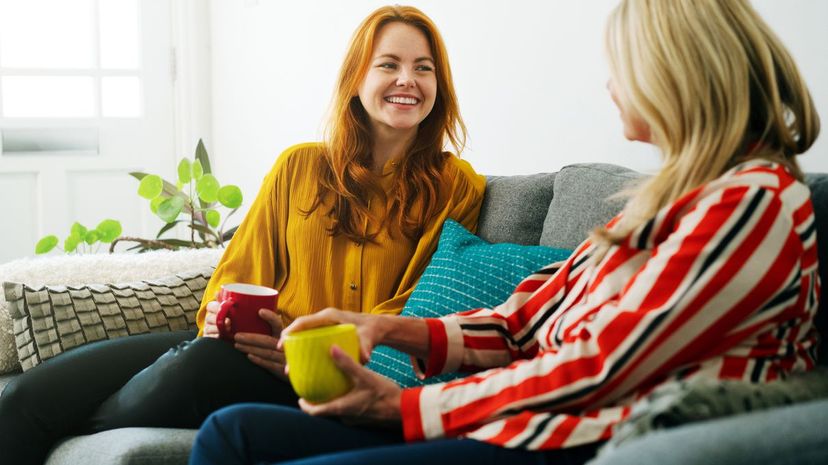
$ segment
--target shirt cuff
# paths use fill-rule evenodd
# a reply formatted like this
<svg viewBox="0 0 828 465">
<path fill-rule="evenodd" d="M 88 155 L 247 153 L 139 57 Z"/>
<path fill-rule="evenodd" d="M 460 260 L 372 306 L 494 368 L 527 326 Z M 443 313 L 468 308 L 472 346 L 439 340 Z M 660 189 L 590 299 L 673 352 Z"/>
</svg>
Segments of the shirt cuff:
<svg viewBox="0 0 828 465">
<path fill-rule="evenodd" d="M 401 404 L 400 409 L 402 420 L 403 432 L 406 442 L 412 442 L 421 441 L 425 439 L 422 426 L 422 421 L 420 413 L 420 408 L 419 397 L 422 387 L 416 387 L 403 390 L 401 396 Z"/>
<path fill-rule="evenodd" d="M 439 407 L 439 396 L 442 390 L 442 385 L 434 385 L 403 389 L 401 396 L 400 414 L 402 418 L 403 434 L 406 442 L 413 442 L 440 438 L 445 436 L 442 420 L 441 411 Z"/>
<path fill-rule="evenodd" d="M 444 373 L 456 372 L 462 364 L 463 350 L 463 336 L 458 320 L 452 317 L 438 318 L 425 318 L 429 333 L 429 354 L 428 359 L 424 361 L 415 357 L 411 357 L 412 366 L 416 374 L 421 379 Z"/>
</svg>

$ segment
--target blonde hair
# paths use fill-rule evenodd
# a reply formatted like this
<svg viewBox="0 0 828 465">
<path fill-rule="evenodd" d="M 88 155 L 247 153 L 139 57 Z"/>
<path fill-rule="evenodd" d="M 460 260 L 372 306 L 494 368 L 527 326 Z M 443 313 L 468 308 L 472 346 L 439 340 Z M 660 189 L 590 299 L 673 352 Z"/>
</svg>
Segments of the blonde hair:
<svg viewBox="0 0 828 465">
<path fill-rule="evenodd" d="M 316 200 L 307 213 L 323 206 L 326 198 L 333 199 L 327 213 L 333 220 L 329 233 L 333 235 L 342 234 L 357 242 L 371 241 L 376 234 L 361 229 L 370 216 L 368 205 L 369 192 L 373 192 L 382 198 L 386 195 L 370 171 L 372 142 L 368 116 L 357 95 L 371 60 L 375 39 L 382 28 L 391 23 L 401 23 L 415 27 L 427 38 L 434 61 L 437 90 L 434 106 L 428 116 L 420 123 L 415 139 L 400 162 L 394 198 L 385 200 L 388 206 L 385 219 L 390 220 L 391 232 L 400 231 L 408 238 L 418 237 L 427 221 L 438 212 L 446 197 L 440 186 L 444 181 L 442 167 L 448 155 L 442 151 L 445 144 L 450 143 L 459 155 L 465 145 L 466 129 L 460 114 L 446 48 L 438 29 L 429 17 L 415 7 L 394 5 L 382 7 L 374 11 L 362 22 L 353 35 L 337 81 L 326 137 L 326 163 L 321 164 L 319 174 L 319 186 Z"/>
<path fill-rule="evenodd" d="M 629 197 L 622 220 L 610 231 L 600 227 L 593 232 L 592 239 L 605 246 L 618 243 L 632 231 L 652 218 L 658 210 L 692 190 L 718 177 L 736 164 L 747 159 L 762 158 L 782 163 L 801 181 L 802 173 L 794 157 L 808 150 L 819 133 L 819 120 L 809 92 L 791 56 L 778 38 L 746 0 L 623 0 L 610 15 L 605 32 L 606 49 L 614 82 L 624 104 L 641 115 L 650 128 L 651 140 L 662 152 L 663 166 L 659 173 L 627 193 Z"/>
</svg>

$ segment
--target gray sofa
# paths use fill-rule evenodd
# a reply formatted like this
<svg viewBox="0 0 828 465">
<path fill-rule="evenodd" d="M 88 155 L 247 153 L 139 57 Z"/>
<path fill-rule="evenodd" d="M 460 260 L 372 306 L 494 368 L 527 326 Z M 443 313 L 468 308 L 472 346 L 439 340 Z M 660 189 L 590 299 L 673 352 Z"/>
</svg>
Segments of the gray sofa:
<svg viewBox="0 0 828 465">
<path fill-rule="evenodd" d="M 828 463 L 828 399 L 805 403 L 658 431 L 630 441 L 597 458 L 596 464 L 703 463 Z M 639 177 L 639 173 L 615 165 L 599 164 L 580 164 L 566 167 L 556 173 L 521 176 L 490 177 L 480 220 L 478 235 L 489 241 L 547 245 L 553 247 L 572 248 L 582 241 L 591 228 L 607 221 L 621 208 L 623 202 L 604 200 L 629 182 Z M 78 464 L 185 464 L 195 431 L 151 428 L 126 428 L 87 436 L 68 438 L 55 448 L 48 459 L 47 465 Z M 816 209 L 818 237 L 828 237 L 828 175 L 810 175 L 808 180 L 812 190 Z M 828 283 L 828 239 L 820 243 L 821 276 L 824 283 Z M 819 324 L 825 335 L 826 315 L 822 310 Z M 7 382 L 12 376 L 0 377 L 0 390 Z M 821 360 L 826 361 L 826 347 L 821 347 Z M 824 289 L 822 298 L 823 306 L 828 301 Z"/>
</svg>

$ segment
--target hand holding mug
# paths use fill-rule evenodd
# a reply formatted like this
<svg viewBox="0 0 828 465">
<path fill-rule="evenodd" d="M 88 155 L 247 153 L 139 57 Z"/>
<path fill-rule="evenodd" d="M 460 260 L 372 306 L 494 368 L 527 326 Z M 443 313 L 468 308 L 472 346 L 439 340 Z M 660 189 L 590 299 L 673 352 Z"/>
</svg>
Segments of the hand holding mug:
<svg viewBox="0 0 828 465">
<path fill-rule="evenodd" d="M 383 322 L 383 316 L 345 311 L 330 307 L 316 313 L 298 318 L 281 332 L 281 340 L 292 333 L 319 327 L 341 324 L 350 324 L 355 325 L 359 342 L 359 361 L 366 364 L 374 347 L 383 340 L 386 331 Z M 284 344 L 280 339 L 280 349 Z"/>
<path fill-rule="evenodd" d="M 323 403 L 311 403 L 304 397 L 299 400 L 300 408 L 308 414 L 316 416 L 336 416 L 360 424 L 370 424 L 386 426 L 393 425 L 399 426 L 401 422 L 400 401 L 402 390 L 396 383 L 360 365 L 350 356 L 337 346 L 332 346 L 330 354 L 335 365 L 347 378 L 352 386 L 351 390 L 342 396 Z"/>
<path fill-rule="evenodd" d="M 263 309 L 275 314 L 276 305 L 278 296 L 278 291 L 267 287 L 249 284 L 234 283 L 222 285 L 218 295 L 219 308 L 215 316 L 215 324 L 218 330 L 219 338 L 232 342 L 236 333 L 254 333 L 268 335 L 272 335 L 272 328 L 269 322 L 260 317 L 259 312 Z M 230 325 L 226 325 L 229 319 Z"/>
</svg>

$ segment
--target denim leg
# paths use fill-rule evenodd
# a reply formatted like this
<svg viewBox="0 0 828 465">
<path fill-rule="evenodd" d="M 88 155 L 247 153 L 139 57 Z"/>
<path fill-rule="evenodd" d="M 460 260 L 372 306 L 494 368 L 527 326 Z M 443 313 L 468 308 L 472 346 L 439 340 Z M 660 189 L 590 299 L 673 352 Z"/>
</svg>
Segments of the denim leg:
<svg viewBox="0 0 828 465">
<path fill-rule="evenodd" d="M 351 464 L 356 465 L 388 464 L 399 465 L 459 465 L 467 463 L 477 465 L 531 464 L 582 465 L 595 455 L 597 444 L 544 452 L 507 449 L 468 439 L 448 439 L 408 444 L 404 443 L 400 429 L 371 429 L 349 426 L 330 418 L 312 417 L 296 409 L 260 404 L 242 404 L 220 410 L 206 420 L 197 436 L 190 459 L 190 465 L 288 463 L 295 465 Z"/>
<path fill-rule="evenodd" d="M 589 445 L 576 448 L 547 451 L 532 451 L 504 448 L 471 439 L 443 439 L 424 442 L 373 447 L 326 454 L 308 458 L 278 463 L 294 465 L 382 465 L 386 464 L 401 465 L 502 465 L 515 464 L 538 465 L 582 465 L 595 455 L 596 445 Z"/>
<path fill-rule="evenodd" d="M 277 462 L 351 449 L 403 443 L 400 429 L 373 429 L 347 426 L 335 419 L 310 416 L 295 408 L 263 404 L 241 404 L 222 409 L 207 418 L 197 436 L 190 458 L 190 465 L 225 464 L 247 464 Z"/>
</svg>

